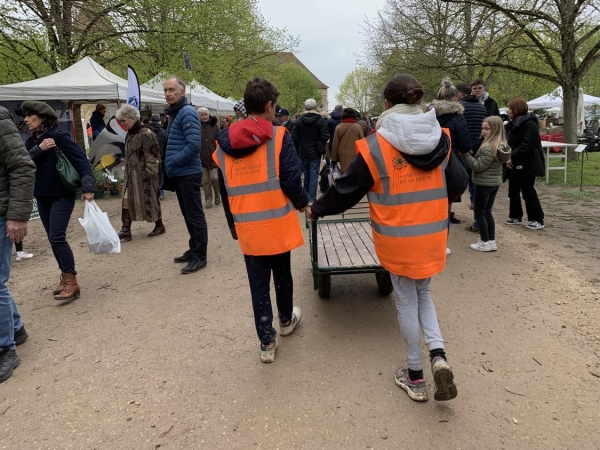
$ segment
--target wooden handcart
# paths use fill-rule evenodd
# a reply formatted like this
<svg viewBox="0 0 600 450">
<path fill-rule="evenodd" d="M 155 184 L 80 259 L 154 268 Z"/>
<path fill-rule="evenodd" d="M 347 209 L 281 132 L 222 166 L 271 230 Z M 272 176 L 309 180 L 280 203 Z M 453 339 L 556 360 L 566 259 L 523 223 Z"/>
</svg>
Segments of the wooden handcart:
<svg viewBox="0 0 600 450">
<path fill-rule="evenodd" d="M 329 297 L 331 292 L 331 275 L 375 273 L 379 293 L 385 296 L 390 294 L 393 289 L 389 272 L 383 268 L 380 264 L 374 248 L 370 224 L 369 206 L 367 201 L 363 200 L 354 207 L 339 215 L 313 221 L 307 220 L 307 226 L 309 233 L 312 271 L 315 289 L 321 297 Z"/>
</svg>

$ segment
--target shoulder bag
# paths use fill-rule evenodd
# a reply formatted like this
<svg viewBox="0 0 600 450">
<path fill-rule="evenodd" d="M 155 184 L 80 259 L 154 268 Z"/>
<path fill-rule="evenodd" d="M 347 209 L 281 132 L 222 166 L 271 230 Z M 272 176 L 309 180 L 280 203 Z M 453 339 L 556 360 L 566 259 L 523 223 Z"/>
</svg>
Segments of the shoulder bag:
<svg viewBox="0 0 600 450">
<path fill-rule="evenodd" d="M 72 191 L 78 191 L 81 187 L 81 182 L 79 174 L 75 169 L 68 158 L 66 156 L 57 146 L 54 151 L 56 158 L 56 169 L 63 184 L 66 188 Z"/>
</svg>

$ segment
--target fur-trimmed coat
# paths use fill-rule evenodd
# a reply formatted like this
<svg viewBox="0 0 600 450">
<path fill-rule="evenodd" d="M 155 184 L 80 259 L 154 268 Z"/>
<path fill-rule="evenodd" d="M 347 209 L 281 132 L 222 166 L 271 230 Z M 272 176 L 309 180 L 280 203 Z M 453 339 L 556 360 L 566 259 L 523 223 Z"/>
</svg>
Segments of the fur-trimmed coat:
<svg viewBox="0 0 600 450">
<path fill-rule="evenodd" d="M 465 153 L 471 150 L 475 142 L 472 142 L 466 120 L 464 116 L 464 108 L 460 103 L 441 100 L 434 100 L 428 105 L 427 110 L 435 109 L 437 120 L 441 127 L 450 129 L 452 148 L 455 152 Z"/>
</svg>

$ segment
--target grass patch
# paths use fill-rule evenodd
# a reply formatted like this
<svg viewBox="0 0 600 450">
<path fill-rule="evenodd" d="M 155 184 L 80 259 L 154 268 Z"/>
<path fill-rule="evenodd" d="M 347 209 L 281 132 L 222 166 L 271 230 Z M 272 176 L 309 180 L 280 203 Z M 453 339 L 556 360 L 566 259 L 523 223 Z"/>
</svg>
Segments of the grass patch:
<svg viewBox="0 0 600 450">
<path fill-rule="evenodd" d="M 567 166 L 567 186 L 579 186 L 581 177 L 581 158 L 584 157 L 583 174 L 583 186 L 600 186 L 600 152 L 588 153 L 589 159 L 584 153 L 579 155 L 579 159 L 572 161 L 568 161 Z M 565 185 L 564 181 L 564 172 L 561 170 L 554 170 L 549 172 L 549 184 L 557 184 Z M 564 162 L 562 159 L 550 159 L 550 166 L 562 166 Z M 544 175 L 543 181 L 546 180 Z"/>
<path fill-rule="evenodd" d="M 559 195 L 563 198 L 569 200 L 584 200 L 582 201 L 600 199 L 600 194 L 596 192 L 590 191 L 568 190 L 560 191 Z M 584 168 L 585 171 L 585 165 Z"/>
</svg>

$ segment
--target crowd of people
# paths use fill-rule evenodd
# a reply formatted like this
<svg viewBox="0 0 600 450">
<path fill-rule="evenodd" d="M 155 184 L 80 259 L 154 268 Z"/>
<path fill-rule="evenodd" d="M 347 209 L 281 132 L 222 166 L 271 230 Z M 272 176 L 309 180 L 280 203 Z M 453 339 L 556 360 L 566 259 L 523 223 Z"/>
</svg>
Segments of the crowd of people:
<svg viewBox="0 0 600 450">
<path fill-rule="evenodd" d="M 125 243 L 132 240 L 131 224 L 134 220 L 155 223 L 148 236 L 152 238 L 165 234 L 161 204 L 164 189 L 174 190 L 189 237 L 187 249 L 173 261 L 184 264 L 180 273 L 188 275 L 207 267 L 208 228 L 204 208 L 222 205 L 232 238 L 238 241 L 246 266 L 262 363 L 274 362 L 280 336 L 290 336 L 303 316 L 294 302 L 291 251 L 305 243 L 297 212 L 306 212 L 310 221 L 343 212 L 368 196 L 374 245 L 381 265 L 390 272 L 397 305 L 399 327 L 405 344 L 406 364 L 395 372 L 395 383 L 415 401 L 428 401 L 420 344 L 421 332 L 425 336 L 434 383 L 434 399 L 441 401 L 453 399 L 458 395 L 430 291 L 431 277 L 444 270 L 449 250 L 447 246 L 450 223 L 460 221 L 452 213 L 446 189 L 446 169 L 451 158 L 458 158 L 470 172 L 470 203 L 475 213 L 467 228 L 480 234 L 472 249 L 487 252 L 498 250 L 493 208 L 499 186 L 508 179 L 510 208 L 505 224 L 522 224 L 522 192 L 531 230 L 544 228 L 544 216 L 534 185 L 544 166 L 536 118 L 521 98 L 508 103 L 509 122 L 505 127 L 496 102 L 487 94 L 483 80 L 455 85 L 445 78 L 435 100 L 425 105 L 422 85 L 412 76 L 404 73 L 389 80 L 383 93 L 384 111 L 374 123 L 354 109 L 337 105 L 330 115 L 318 110 L 315 99 L 306 99 L 303 112 L 293 116 L 278 104 L 279 90 L 268 80 L 259 76 L 248 82 L 243 99 L 235 104 L 235 118 L 219 121 L 207 108 L 190 106 L 185 94 L 185 84 L 178 76 L 169 76 L 164 83 L 166 124 L 156 114 L 143 120 L 137 107 L 122 105 L 115 117 L 127 133 L 124 152 L 125 168 L 120 237 Z M 79 175 L 83 200 L 93 201 L 93 173 L 84 151 L 57 124 L 57 113 L 44 102 L 29 101 L 22 104 L 26 124 L 32 135 L 24 145 L 8 111 L 0 107 L 0 188 L 5 193 L 0 200 L 0 383 L 10 377 L 20 361 L 14 349 L 28 338 L 15 303 L 7 287 L 13 243 L 23 243 L 34 196 L 37 202 L 40 216 L 60 272 L 59 282 L 53 293 L 55 300 L 70 301 L 81 296 L 73 254 L 65 235 L 75 202 L 75 193 L 62 183 L 55 162 L 58 150 L 67 157 Z M 318 177 L 324 160 L 341 174 L 317 199 Z M 270 293 L 271 273 L 274 279 L 280 331 L 274 327 Z M 106 109 L 100 104 L 93 113 L 103 117 Z"/>
</svg>

